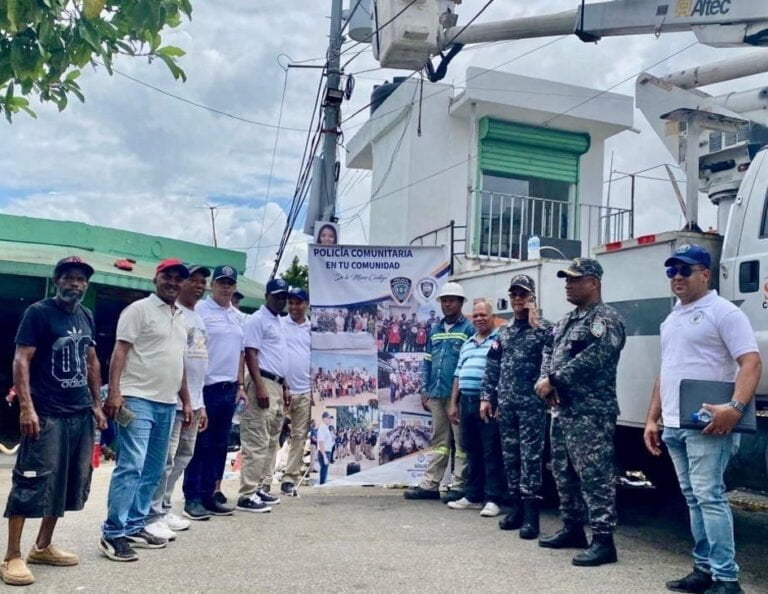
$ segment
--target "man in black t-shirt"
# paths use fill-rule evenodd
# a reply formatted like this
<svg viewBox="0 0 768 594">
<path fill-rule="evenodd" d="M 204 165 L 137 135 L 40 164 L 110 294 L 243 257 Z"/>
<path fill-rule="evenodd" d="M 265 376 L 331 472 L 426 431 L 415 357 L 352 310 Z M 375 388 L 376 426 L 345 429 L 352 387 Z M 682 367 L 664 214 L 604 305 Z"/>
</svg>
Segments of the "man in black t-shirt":
<svg viewBox="0 0 768 594">
<path fill-rule="evenodd" d="M 77 256 L 61 259 L 55 267 L 53 280 L 57 290 L 56 297 L 35 303 L 26 310 L 16 336 L 16 348 L 13 365 L 13 375 L 20 406 L 20 422 L 22 437 L 12 478 L 12 485 L 4 515 L 9 519 L 8 549 L 0 569 L 0 575 L 6 584 L 27 585 L 35 580 L 21 556 L 20 541 L 26 518 L 43 518 L 36 541 L 27 558 L 27 563 L 67 566 L 79 563 L 77 555 L 62 550 L 51 543 L 57 520 L 67 511 L 76 511 L 83 508 L 90 489 L 92 448 L 94 440 L 94 416 L 99 429 L 106 429 L 106 419 L 101 409 L 99 394 L 101 375 L 94 342 L 95 330 L 92 313 L 80 304 L 94 270 Z"/>
</svg>

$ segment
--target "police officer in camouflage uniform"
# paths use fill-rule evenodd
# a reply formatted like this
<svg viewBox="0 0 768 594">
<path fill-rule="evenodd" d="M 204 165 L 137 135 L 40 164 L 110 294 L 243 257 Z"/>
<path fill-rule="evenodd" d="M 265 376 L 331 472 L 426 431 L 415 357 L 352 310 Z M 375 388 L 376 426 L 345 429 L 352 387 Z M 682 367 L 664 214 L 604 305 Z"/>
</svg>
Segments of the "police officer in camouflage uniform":
<svg viewBox="0 0 768 594">
<path fill-rule="evenodd" d="M 509 489 L 512 499 L 508 514 L 498 523 L 502 530 L 520 530 L 519 537 L 532 540 L 539 536 L 539 515 L 542 479 L 542 458 L 545 442 L 546 418 L 546 404 L 534 393 L 534 386 L 539 376 L 543 349 L 551 336 L 552 322 L 539 318 L 535 298 L 535 282 L 531 277 L 521 274 L 512 278 L 509 290 L 510 300 L 515 317 L 500 331 L 488 354 L 482 390 L 481 416 L 487 417 L 491 415 L 497 396 L 504 465 Z"/>
<path fill-rule="evenodd" d="M 544 350 L 540 379 L 536 385 L 536 393 L 553 408 L 551 432 L 552 467 L 560 499 L 560 512 L 565 526 L 554 535 L 539 539 L 539 545 L 546 548 L 582 548 L 587 546 L 584 524 L 585 506 L 594 538 L 588 548 L 575 556 L 572 563 L 579 566 L 593 566 L 616 562 L 617 556 L 613 538 L 616 522 L 613 434 L 619 410 L 616 393 L 616 369 L 625 341 L 624 323 L 618 312 L 603 303 L 601 297 L 602 266 L 594 259 L 576 258 L 567 269 L 558 271 L 558 277 L 565 278 L 566 298 L 577 307 L 562 319 L 554 328 L 550 344 Z"/>
</svg>

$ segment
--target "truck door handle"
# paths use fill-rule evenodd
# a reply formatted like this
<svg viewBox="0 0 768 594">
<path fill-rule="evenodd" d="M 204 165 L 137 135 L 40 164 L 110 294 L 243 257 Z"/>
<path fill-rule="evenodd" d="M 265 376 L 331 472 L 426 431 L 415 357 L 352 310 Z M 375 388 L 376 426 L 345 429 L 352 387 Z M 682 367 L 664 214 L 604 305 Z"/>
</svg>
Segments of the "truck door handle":
<svg viewBox="0 0 768 594">
<path fill-rule="evenodd" d="M 741 262 L 739 268 L 739 291 L 742 293 L 747 293 L 758 292 L 760 283 L 759 261 L 755 260 Z"/>
</svg>

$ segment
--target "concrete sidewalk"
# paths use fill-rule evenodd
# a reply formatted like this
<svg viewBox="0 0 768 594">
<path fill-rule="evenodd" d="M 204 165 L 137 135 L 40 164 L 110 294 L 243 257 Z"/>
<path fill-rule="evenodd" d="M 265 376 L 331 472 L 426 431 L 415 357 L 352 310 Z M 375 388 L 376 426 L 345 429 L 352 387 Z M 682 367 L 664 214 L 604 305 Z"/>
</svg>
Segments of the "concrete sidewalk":
<svg viewBox="0 0 768 594">
<path fill-rule="evenodd" d="M 617 537 L 620 563 L 598 568 L 575 568 L 569 563 L 574 551 L 549 551 L 497 529 L 495 519 L 480 518 L 477 512 L 455 511 L 435 502 L 405 502 L 400 491 L 371 488 L 303 488 L 301 499 L 286 498 L 269 514 L 238 513 L 234 516 L 195 523 L 165 550 L 138 550 L 140 561 L 122 564 L 108 561 L 96 549 L 103 518 L 111 463 L 95 471 L 91 499 L 83 512 L 70 514 L 61 521 L 56 543 L 81 555 L 81 565 L 71 568 L 31 566 L 38 582 L 24 590 L 31 592 L 339 592 L 452 592 L 617 593 L 664 592 L 664 581 L 682 576 L 691 569 L 685 511 L 677 506 L 661 510 L 654 501 L 633 501 L 621 505 L 621 528 Z M 744 570 L 742 583 L 748 592 L 768 592 L 768 574 L 764 571 L 768 524 L 765 516 L 737 513 L 738 556 Z M 38 522 L 30 521 L 22 544 L 25 552 L 31 547 Z M 552 509 L 543 518 L 543 531 L 553 531 L 559 524 Z M 10 472 L 1 470 L 0 495 L 7 496 Z M 224 492 L 234 497 L 238 484 L 228 480 Z M 0 536 L 4 541 L 8 525 L 3 521 Z"/>
</svg>

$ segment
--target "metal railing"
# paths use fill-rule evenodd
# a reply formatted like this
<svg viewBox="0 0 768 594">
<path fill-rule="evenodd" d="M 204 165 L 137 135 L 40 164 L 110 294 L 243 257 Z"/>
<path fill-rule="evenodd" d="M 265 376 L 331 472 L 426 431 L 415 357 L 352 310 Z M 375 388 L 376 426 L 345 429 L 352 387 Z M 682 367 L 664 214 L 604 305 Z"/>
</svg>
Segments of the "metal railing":
<svg viewBox="0 0 768 594">
<path fill-rule="evenodd" d="M 580 240 L 588 253 L 596 246 L 633 237 L 634 230 L 633 211 L 624 208 L 608 207 L 524 196 L 474 190 L 471 194 L 473 219 L 472 230 L 472 255 L 508 259 L 521 259 L 526 250 L 527 239 L 532 235 L 561 240 Z"/>
<path fill-rule="evenodd" d="M 410 245 L 416 245 L 423 246 L 428 245 L 435 246 L 447 243 L 450 247 L 450 274 L 453 274 L 455 269 L 454 262 L 460 256 L 466 255 L 467 243 L 467 225 L 457 225 L 453 219 L 448 224 L 415 237 L 410 241 Z M 456 247 L 460 245 L 460 252 Z"/>
</svg>

